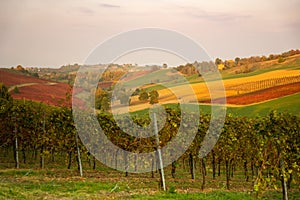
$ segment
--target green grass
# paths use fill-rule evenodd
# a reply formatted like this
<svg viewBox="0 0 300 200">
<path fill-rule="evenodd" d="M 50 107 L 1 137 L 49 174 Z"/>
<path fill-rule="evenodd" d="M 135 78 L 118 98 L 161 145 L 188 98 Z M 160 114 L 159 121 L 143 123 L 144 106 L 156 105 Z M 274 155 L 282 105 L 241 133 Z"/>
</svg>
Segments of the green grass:
<svg viewBox="0 0 300 200">
<path fill-rule="evenodd" d="M 230 182 L 231 190 L 225 190 L 225 176 L 224 167 L 221 167 L 221 177 L 217 176 L 215 180 L 212 179 L 212 171 L 209 165 L 207 166 L 206 189 L 202 192 L 201 187 L 202 183 L 200 170 L 196 170 L 196 179 L 192 181 L 186 161 L 184 167 L 181 159 L 179 160 L 175 180 L 171 176 L 171 166 L 165 167 L 165 173 L 167 192 L 159 191 L 158 186 L 159 173 L 154 173 L 155 178 L 151 178 L 151 173 L 140 173 L 142 174 L 130 173 L 126 178 L 124 173 L 113 170 L 97 162 L 98 170 L 87 170 L 88 166 L 85 166 L 84 177 L 79 177 L 76 169 L 60 169 L 55 168 L 51 169 L 5 169 L 0 169 L 0 199 L 29 199 L 106 199 L 164 199 L 208 199 L 206 200 L 218 199 L 222 200 L 229 199 L 242 199 L 249 200 L 254 199 L 252 192 L 252 181 L 245 182 L 243 171 L 238 169 L 235 172 Z M 268 191 L 263 195 L 263 199 L 281 199 L 281 193 L 279 189 L 278 191 Z M 296 199 L 300 195 L 297 185 L 292 185 L 293 190 L 288 192 L 290 199 Z M 199 167 L 199 161 L 196 166 Z"/>
<path fill-rule="evenodd" d="M 211 200 L 216 200 L 214 199 L 223 200 L 230 200 L 230 199 L 234 200 L 238 199 L 243 200 L 254 200 L 254 198 L 248 194 L 246 193 L 232 192 L 214 191 L 216 192 L 202 193 L 194 193 L 180 194 L 164 193 L 152 196 L 145 196 L 141 195 L 133 196 L 133 199 L 139 199 L 152 200 L 156 199 L 173 200 L 173 199 L 184 200 L 190 199 L 192 200 L 196 199 Z"/>
<path fill-rule="evenodd" d="M 46 175 L 48 170 L 34 170 L 27 176 L 28 169 L 13 170 L 0 170 L 0 199 L 88 199 L 126 199 L 130 198 L 135 199 L 253 199 L 249 192 L 224 191 L 223 186 L 218 189 L 218 185 L 215 185 L 214 181 L 210 182 L 208 177 L 207 187 L 216 187 L 216 190 L 211 192 L 200 192 L 201 180 L 191 181 L 189 174 L 181 168 L 177 172 L 177 178 L 173 180 L 168 172 L 166 174 L 167 192 L 158 191 L 158 174 L 154 174 L 156 178 L 150 178 L 150 173 L 140 174 L 131 174 L 127 177 L 124 177 L 124 173 L 121 173 L 114 170 L 106 171 L 84 171 L 85 179 L 74 175 L 72 170 L 53 169 L 51 175 Z M 250 189 L 249 186 L 239 184 L 233 186 L 239 188 L 246 188 Z M 237 173 L 235 179 L 239 179 L 242 177 Z M 222 172 L 221 182 L 225 178 Z M 166 173 L 171 169 L 166 168 Z M 197 176 L 200 177 L 200 175 L 197 171 Z"/>
<path fill-rule="evenodd" d="M 159 70 L 134 79 L 124 83 L 124 86 L 127 87 L 142 86 L 146 84 L 144 83 L 156 83 L 156 85 L 150 86 L 146 88 L 148 92 L 152 90 L 159 90 L 187 84 L 188 82 L 191 84 L 196 83 L 203 82 L 203 78 L 195 74 L 195 75 L 184 77 L 179 78 L 180 75 L 176 74 L 167 74 L 169 73 L 178 72 L 174 69 L 169 69 L 165 70 Z"/>
<path fill-rule="evenodd" d="M 145 83 L 149 82 L 157 82 L 157 80 L 158 78 L 160 82 L 169 81 L 171 76 L 169 76 L 165 73 L 170 72 L 170 70 L 158 70 L 140 77 L 133 79 L 124 83 L 125 88 L 126 87 L 130 87 L 141 86 L 145 85 Z"/>
<path fill-rule="evenodd" d="M 84 197 L 95 196 L 102 191 L 110 191 L 114 187 L 113 184 L 107 183 L 95 182 L 75 181 L 71 179 L 69 180 L 65 180 L 61 181 L 53 179 L 54 180 L 47 180 L 31 179 L 31 180 L 19 182 L 8 182 L 4 181 L 0 183 L 0 199 L 41 199 L 47 197 L 51 199 L 67 198 L 74 199 L 72 198 Z"/>
<path fill-rule="evenodd" d="M 265 116 L 269 114 L 271 110 L 276 110 L 280 112 L 288 112 L 295 115 L 299 115 L 300 113 L 300 93 L 292 95 L 286 97 L 282 97 L 277 99 L 262 103 L 261 103 L 254 105 L 239 107 L 231 107 L 227 108 L 227 113 L 231 113 L 235 116 L 255 117 L 258 116 Z"/>
</svg>

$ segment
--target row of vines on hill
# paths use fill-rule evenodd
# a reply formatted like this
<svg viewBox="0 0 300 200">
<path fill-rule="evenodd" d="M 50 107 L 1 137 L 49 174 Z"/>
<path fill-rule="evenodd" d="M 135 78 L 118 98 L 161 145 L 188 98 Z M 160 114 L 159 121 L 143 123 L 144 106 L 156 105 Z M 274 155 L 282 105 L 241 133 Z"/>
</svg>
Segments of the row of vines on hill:
<svg viewBox="0 0 300 200">
<path fill-rule="evenodd" d="M 300 82 L 300 76 L 298 75 L 299 76 L 294 76 L 275 78 L 263 80 L 258 81 L 248 82 L 242 84 L 230 86 L 228 89 L 235 90 L 242 93 L 251 92 L 273 87 L 281 85 L 285 85 L 293 83 L 297 83 Z"/>
<path fill-rule="evenodd" d="M 292 183 L 300 185 L 300 121 L 299 117 L 275 112 L 271 112 L 267 117 L 252 119 L 227 116 L 221 136 L 213 149 L 206 157 L 199 160 L 198 156 L 202 141 L 207 131 L 210 121 L 210 116 L 201 114 L 197 135 L 188 149 L 180 159 L 189 162 L 191 178 L 195 180 L 195 162 L 201 163 L 202 179 L 202 189 L 205 189 L 205 179 L 207 175 L 207 166 L 211 166 L 213 178 L 220 176 L 221 166 L 225 167 L 226 187 L 230 189 L 230 182 L 237 168 L 242 169 L 245 177 L 245 182 L 252 181 L 254 190 L 257 194 L 270 188 L 278 187 L 280 183 L 288 189 Z M 2 96 L 0 111 L 0 142 L 1 158 L 5 158 L 13 152 L 15 167 L 22 167 L 22 163 L 26 163 L 29 156 L 43 168 L 45 164 L 45 160 L 54 161 L 58 155 L 65 155 L 67 168 L 71 167 L 73 158 L 76 158 L 80 170 L 80 155 L 92 158 L 90 154 L 78 138 L 73 122 L 71 108 L 50 107 L 42 104 L 24 101 L 14 101 L 8 96 Z M 127 135 L 117 126 L 111 114 L 102 112 L 98 116 L 99 123 L 109 139 L 115 144 L 126 150 L 134 152 L 150 152 L 156 150 L 155 138 L 142 139 Z M 177 134 L 181 115 L 180 111 L 167 109 L 167 118 L 164 127 L 159 133 L 160 145 L 164 146 Z M 133 117 L 135 122 L 142 126 L 150 123 L 150 117 Z M 176 177 L 177 160 L 172 165 L 172 177 Z M 114 157 L 109 157 L 110 161 L 114 163 Z M 7 162 L 11 162 L 13 158 L 7 158 Z M 95 169 L 95 158 L 93 158 L 93 166 Z"/>
</svg>

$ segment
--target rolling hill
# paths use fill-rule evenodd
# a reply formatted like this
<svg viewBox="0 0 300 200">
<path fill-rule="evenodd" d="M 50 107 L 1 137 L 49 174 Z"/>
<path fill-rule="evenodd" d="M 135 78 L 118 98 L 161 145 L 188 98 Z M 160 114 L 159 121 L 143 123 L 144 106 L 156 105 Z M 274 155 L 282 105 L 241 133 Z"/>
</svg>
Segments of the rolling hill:
<svg viewBox="0 0 300 200">
<path fill-rule="evenodd" d="M 269 60 L 251 63 L 245 66 L 251 70 L 241 73 L 237 73 L 241 67 L 237 66 L 221 71 L 224 86 L 227 99 L 227 103 L 228 111 L 240 116 L 254 116 L 255 113 L 262 114 L 267 110 L 276 109 L 289 111 L 298 114 L 299 110 L 295 107 L 299 107 L 300 81 L 300 54 L 286 57 L 280 64 L 277 60 Z M 125 77 L 120 81 L 128 88 L 138 86 L 144 88 L 148 91 L 155 89 L 159 92 L 159 103 L 169 105 L 178 103 L 178 98 L 185 98 L 184 103 L 188 103 L 192 106 L 200 104 L 201 109 L 209 112 L 210 108 L 210 95 L 206 84 L 200 75 L 184 75 L 173 69 L 160 69 L 144 71 L 129 71 Z M 0 82 L 3 82 L 8 88 L 14 99 L 22 99 L 35 101 L 57 106 L 71 106 L 71 98 L 66 97 L 71 95 L 72 87 L 66 83 L 43 79 L 27 74 L 23 74 L 15 70 L 9 69 L 0 69 Z M 131 97 L 130 113 L 144 110 L 150 107 L 150 103 L 140 102 L 137 95 Z M 99 83 L 98 87 L 102 88 L 106 90 L 119 81 L 112 78 Z M 196 101 L 193 100 L 191 92 L 186 88 L 191 87 L 196 96 Z M 126 111 L 128 109 L 119 104 L 118 108 L 120 112 Z M 121 66 L 117 66 L 118 77 L 122 76 Z M 177 76 L 183 76 L 185 80 L 179 78 Z M 68 70 L 74 70 L 74 68 L 69 67 Z M 63 71 L 63 74 L 67 72 Z"/>
<path fill-rule="evenodd" d="M 70 92 L 71 88 L 68 84 L 46 80 L 30 76 L 20 74 L 16 73 L 12 70 L 8 70 L 0 69 L 0 82 L 4 83 L 8 88 L 11 94 L 14 99 L 29 100 L 46 103 L 50 105 L 61 106 L 65 105 L 67 106 L 71 106 L 71 100 L 66 100 L 66 96 L 67 92 Z M 15 91 L 14 88 L 18 88 L 18 92 Z"/>
</svg>

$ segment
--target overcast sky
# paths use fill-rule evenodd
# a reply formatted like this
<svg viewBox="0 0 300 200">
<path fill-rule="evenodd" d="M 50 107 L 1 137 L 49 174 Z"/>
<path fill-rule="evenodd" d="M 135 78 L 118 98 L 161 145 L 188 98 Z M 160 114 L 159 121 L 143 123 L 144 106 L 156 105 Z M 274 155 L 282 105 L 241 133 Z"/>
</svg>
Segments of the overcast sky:
<svg viewBox="0 0 300 200">
<path fill-rule="evenodd" d="M 10 67 L 20 64 L 26 67 L 60 67 L 61 65 L 77 63 L 81 64 L 93 49 L 100 43 L 114 35 L 134 29 L 146 27 L 156 27 L 174 30 L 191 38 L 204 47 L 212 58 L 231 59 L 237 57 L 248 57 L 254 55 L 268 55 L 272 53 L 278 53 L 292 49 L 300 48 L 300 0 L 294 0 L 207 0 L 107 0 L 103 1 L 99 0 L 9 0 L 0 2 L 0 67 Z"/>
</svg>

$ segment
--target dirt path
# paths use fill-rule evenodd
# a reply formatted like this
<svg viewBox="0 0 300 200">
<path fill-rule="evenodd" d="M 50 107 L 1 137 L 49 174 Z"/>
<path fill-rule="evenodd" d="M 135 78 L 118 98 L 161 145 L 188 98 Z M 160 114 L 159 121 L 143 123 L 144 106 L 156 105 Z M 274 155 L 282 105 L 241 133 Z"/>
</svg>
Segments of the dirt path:
<svg viewBox="0 0 300 200">
<path fill-rule="evenodd" d="M 20 84 L 11 86 L 8 90 L 8 92 L 12 92 L 10 91 L 14 90 L 15 87 L 19 87 L 18 88 L 29 86 L 39 84 L 37 83 L 23 83 L 25 84 Z"/>
<path fill-rule="evenodd" d="M 15 87 L 21 88 L 22 87 L 30 86 L 38 84 L 42 84 L 42 83 L 25 83 L 23 84 L 14 85 L 10 87 L 9 86 L 8 92 L 12 92 L 10 91 L 14 90 Z M 44 83 L 43 84 L 48 85 L 55 85 L 58 83 L 50 82 L 46 82 L 48 83 Z"/>
</svg>

